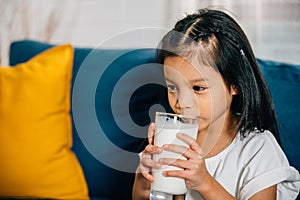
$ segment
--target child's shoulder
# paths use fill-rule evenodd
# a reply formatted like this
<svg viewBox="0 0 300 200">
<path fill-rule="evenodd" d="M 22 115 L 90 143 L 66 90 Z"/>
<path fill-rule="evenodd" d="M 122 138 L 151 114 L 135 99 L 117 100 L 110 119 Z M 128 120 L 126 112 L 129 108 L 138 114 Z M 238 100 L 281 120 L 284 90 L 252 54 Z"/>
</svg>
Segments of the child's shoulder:
<svg viewBox="0 0 300 200">
<path fill-rule="evenodd" d="M 246 162 L 257 161 L 268 160 L 272 160 L 272 162 L 282 163 L 282 164 L 287 162 L 286 156 L 278 143 L 273 135 L 270 131 L 267 130 L 262 132 L 257 131 L 253 131 L 244 137 L 243 136 L 239 136 L 239 138 L 237 142 L 239 147 L 240 147 L 240 156 L 244 157 Z"/>
<path fill-rule="evenodd" d="M 260 147 L 264 145 L 278 145 L 278 144 L 274 136 L 270 131 L 266 130 L 262 132 L 258 131 L 259 130 L 254 130 L 245 135 L 246 136 L 238 135 L 238 136 L 241 143 L 244 147 L 253 146 L 253 147 L 256 146 Z"/>
</svg>

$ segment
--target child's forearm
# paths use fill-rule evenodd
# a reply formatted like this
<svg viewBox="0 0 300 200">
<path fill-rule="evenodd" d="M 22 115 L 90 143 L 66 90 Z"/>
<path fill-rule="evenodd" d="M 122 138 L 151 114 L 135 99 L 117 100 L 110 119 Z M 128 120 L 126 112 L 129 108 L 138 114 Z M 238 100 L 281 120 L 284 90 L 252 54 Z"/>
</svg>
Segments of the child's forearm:
<svg viewBox="0 0 300 200">
<path fill-rule="evenodd" d="M 144 178 L 142 174 L 141 173 L 137 171 L 135 177 L 135 179 L 132 192 L 132 199 L 135 200 L 149 200 L 150 192 L 150 182 Z"/>
<path fill-rule="evenodd" d="M 209 176 L 206 181 L 204 186 L 197 188 L 196 191 L 198 191 L 205 200 L 236 200 L 236 198 L 226 191 L 224 187 L 211 176 Z"/>
</svg>

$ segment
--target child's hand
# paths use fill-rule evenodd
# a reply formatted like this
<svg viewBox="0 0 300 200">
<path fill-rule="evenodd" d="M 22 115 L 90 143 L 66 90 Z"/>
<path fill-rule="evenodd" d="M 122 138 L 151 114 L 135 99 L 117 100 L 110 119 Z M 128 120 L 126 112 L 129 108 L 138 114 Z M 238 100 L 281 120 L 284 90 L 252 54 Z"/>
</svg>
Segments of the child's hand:
<svg viewBox="0 0 300 200">
<path fill-rule="evenodd" d="M 178 145 L 170 144 L 162 146 L 164 150 L 170 151 L 181 154 L 187 158 L 187 160 L 177 159 L 166 158 L 162 158 L 159 162 L 163 165 L 170 165 L 185 169 L 183 170 L 175 170 L 165 171 L 163 174 L 166 176 L 184 178 L 188 189 L 197 190 L 204 185 L 206 178 L 211 177 L 206 168 L 202 150 L 195 140 L 191 137 L 185 134 L 178 134 L 177 137 L 189 145 L 189 147 L 186 147 Z"/>
<path fill-rule="evenodd" d="M 138 173 L 139 171 L 148 181 L 153 182 L 154 180 L 154 178 L 151 173 L 151 169 L 153 168 L 157 169 L 161 168 L 162 165 L 160 163 L 156 162 L 152 159 L 152 154 L 158 154 L 162 152 L 162 148 L 153 145 L 155 129 L 155 124 L 153 123 L 151 123 L 148 129 L 148 143 L 149 143 L 145 148 L 141 155 L 140 162 L 138 169 Z"/>
</svg>

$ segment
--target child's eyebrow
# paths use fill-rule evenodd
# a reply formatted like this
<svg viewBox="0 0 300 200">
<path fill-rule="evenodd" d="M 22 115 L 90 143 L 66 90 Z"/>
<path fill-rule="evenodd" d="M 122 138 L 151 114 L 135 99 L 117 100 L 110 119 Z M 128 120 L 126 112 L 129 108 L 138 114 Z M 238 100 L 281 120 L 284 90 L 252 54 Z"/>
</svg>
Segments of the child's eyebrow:
<svg viewBox="0 0 300 200">
<path fill-rule="evenodd" d="M 194 79 L 189 82 L 193 83 L 202 82 L 206 82 L 210 80 L 206 78 L 200 78 L 198 79 Z M 175 82 L 169 79 L 170 78 L 165 78 L 165 81 L 173 83 Z"/>
<path fill-rule="evenodd" d="M 175 82 L 169 79 L 170 78 L 165 78 L 165 81 L 174 83 Z"/>
<path fill-rule="evenodd" d="M 191 80 L 192 83 L 203 82 L 207 82 L 210 80 L 206 78 L 198 78 L 200 79 L 195 79 Z"/>
</svg>

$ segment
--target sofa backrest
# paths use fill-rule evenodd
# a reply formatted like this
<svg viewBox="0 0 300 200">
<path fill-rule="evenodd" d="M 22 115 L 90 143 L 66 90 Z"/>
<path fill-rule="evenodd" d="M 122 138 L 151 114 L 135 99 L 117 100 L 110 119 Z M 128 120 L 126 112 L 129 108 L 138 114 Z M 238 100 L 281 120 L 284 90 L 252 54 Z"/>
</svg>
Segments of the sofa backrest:
<svg viewBox="0 0 300 200">
<path fill-rule="evenodd" d="M 83 169 L 89 189 L 89 193 L 92 198 L 125 199 L 131 199 L 131 190 L 134 178 L 134 173 L 138 163 L 138 157 L 137 153 L 143 150 L 147 135 L 147 126 L 154 118 L 154 110 L 159 109 L 169 111 L 165 102 L 160 99 L 166 99 L 165 87 L 162 86 L 162 77 L 159 76 L 161 68 L 155 63 L 155 50 L 151 49 L 129 50 L 131 49 L 115 50 L 104 50 L 98 49 L 94 50 L 87 48 L 75 48 L 73 68 L 72 87 L 72 105 L 71 112 L 73 128 L 73 145 L 72 149 L 75 153 Z M 35 55 L 53 46 L 54 45 L 35 41 L 25 40 L 12 43 L 10 50 L 10 65 L 15 65 L 26 61 Z M 133 70 L 137 65 L 144 71 Z M 165 108 L 159 107 L 153 108 L 157 105 L 166 105 Z"/>
<path fill-rule="evenodd" d="M 258 59 L 257 60 L 261 68 L 272 95 L 278 120 L 279 129 L 282 146 L 292 166 L 296 167 L 299 172 L 300 170 L 300 158 L 299 154 L 300 150 L 300 124 L 299 120 L 300 104 L 300 65 L 296 65 L 284 63 Z"/>
<path fill-rule="evenodd" d="M 147 125 L 153 120 L 154 110 L 159 109 L 170 111 L 166 100 L 166 90 L 163 85 L 162 76 L 160 76 L 161 68 L 155 61 L 155 49 L 123 50 L 119 49 L 111 50 L 83 48 L 75 48 L 72 85 L 72 95 L 73 149 L 81 163 L 88 185 L 91 197 L 99 197 L 113 199 L 131 199 L 131 189 L 134 178 L 133 172 L 138 162 L 138 157 L 136 153 L 144 149 Z M 300 66 L 257 59 L 260 65 L 271 91 L 279 121 L 282 146 L 292 165 L 300 171 L 300 159 L 298 155 L 300 151 L 300 123 L 298 122 L 300 109 L 299 105 L 300 99 Z M 54 45 L 35 41 L 24 40 L 11 43 L 10 54 L 10 66 L 26 61 L 35 55 L 53 46 Z M 120 148 L 124 154 L 119 153 Z M 123 152 L 132 152 L 127 154 Z"/>
</svg>

